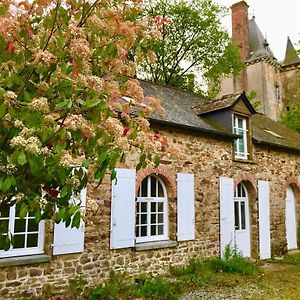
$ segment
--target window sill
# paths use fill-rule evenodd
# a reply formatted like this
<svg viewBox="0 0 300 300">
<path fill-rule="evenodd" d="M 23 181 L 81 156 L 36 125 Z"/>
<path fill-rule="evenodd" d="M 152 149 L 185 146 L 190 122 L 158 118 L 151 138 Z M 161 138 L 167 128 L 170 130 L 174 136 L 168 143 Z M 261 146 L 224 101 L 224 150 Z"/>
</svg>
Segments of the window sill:
<svg viewBox="0 0 300 300">
<path fill-rule="evenodd" d="M 159 249 L 176 247 L 177 246 L 177 242 L 175 241 L 168 240 L 166 241 L 162 241 L 148 242 L 137 244 L 136 243 L 135 250 L 138 251 L 142 251 Z"/>
<path fill-rule="evenodd" d="M 243 159 L 237 158 L 233 158 L 233 162 L 245 163 L 252 164 L 256 164 L 256 162 L 250 159 Z"/>
<path fill-rule="evenodd" d="M 47 255 L 43 254 L 40 254 L 36 255 L 24 256 L 5 258 L 1 258 L 0 261 L 0 267 L 7 267 L 23 265 L 33 264 L 49 262 L 51 259 L 51 257 Z"/>
</svg>

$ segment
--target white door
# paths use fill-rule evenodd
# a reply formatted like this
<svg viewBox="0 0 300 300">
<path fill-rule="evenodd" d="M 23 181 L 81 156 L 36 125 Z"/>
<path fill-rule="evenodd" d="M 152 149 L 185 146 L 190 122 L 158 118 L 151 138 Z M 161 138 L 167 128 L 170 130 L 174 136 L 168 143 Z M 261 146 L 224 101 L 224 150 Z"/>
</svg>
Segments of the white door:
<svg viewBox="0 0 300 300">
<path fill-rule="evenodd" d="M 296 214 L 296 210 L 295 199 L 293 191 L 290 185 L 287 189 L 286 206 L 286 224 L 287 244 L 288 250 L 296 249 L 297 247 L 297 235 Z"/>
<path fill-rule="evenodd" d="M 248 196 L 246 188 L 241 182 L 237 187 L 235 191 L 234 200 L 234 217 L 235 239 L 235 244 L 239 252 L 245 257 L 250 257 L 250 232 L 249 211 Z"/>
</svg>

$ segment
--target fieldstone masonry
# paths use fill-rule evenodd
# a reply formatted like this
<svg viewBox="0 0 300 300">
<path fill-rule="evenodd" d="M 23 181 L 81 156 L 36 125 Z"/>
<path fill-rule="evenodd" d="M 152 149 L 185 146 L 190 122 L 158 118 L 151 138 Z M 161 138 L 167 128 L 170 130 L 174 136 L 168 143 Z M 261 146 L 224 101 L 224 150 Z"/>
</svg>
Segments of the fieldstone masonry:
<svg viewBox="0 0 300 300">
<path fill-rule="evenodd" d="M 91 284 L 98 284 L 108 277 L 111 270 L 126 272 L 135 278 L 145 272 L 156 274 L 165 272 L 172 265 L 184 265 L 192 258 L 198 258 L 210 256 L 218 256 L 220 251 L 219 192 L 219 176 L 225 176 L 234 178 L 236 184 L 242 181 L 246 184 L 250 197 L 251 249 L 253 257 L 258 257 L 258 225 L 257 180 L 269 180 L 271 189 L 270 195 L 271 217 L 271 234 L 272 256 L 281 255 L 286 249 L 285 218 L 285 193 L 287 185 L 292 184 L 296 195 L 299 196 L 300 162 L 300 155 L 256 145 L 253 146 L 253 161 L 249 162 L 233 161 L 231 141 L 184 131 L 162 128 L 158 128 L 179 151 L 179 155 L 175 158 L 171 158 L 162 154 L 162 164 L 155 170 L 148 169 L 139 171 L 137 175 L 137 183 L 141 182 L 143 178 L 153 172 L 161 175 L 167 186 L 169 195 L 169 206 L 170 238 L 176 241 L 176 172 L 187 172 L 195 174 L 195 180 L 196 240 L 186 242 L 178 242 L 175 247 L 155 250 L 139 251 L 132 249 L 109 250 L 111 190 L 111 184 L 107 176 L 102 185 L 96 189 L 96 183 L 90 182 L 88 188 L 88 196 L 97 203 L 98 209 L 86 212 L 85 229 L 85 249 L 83 253 L 70 255 L 51 256 L 51 244 L 53 232 L 53 227 L 49 222 L 47 229 L 45 252 L 51 259 L 47 262 L 36 264 L 12 266 L 0 268 L 0 299 L 8 299 L 18 295 L 31 298 L 41 294 L 44 289 L 51 287 L 56 290 L 61 291 L 66 288 L 70 279 L 81 276 Z M 134 161 L 129 158 L 126 167 L 134 167 Z M 297 212 L 300 217 L 300 204 L 298 196 L 297 201 Z"/>
</svg>

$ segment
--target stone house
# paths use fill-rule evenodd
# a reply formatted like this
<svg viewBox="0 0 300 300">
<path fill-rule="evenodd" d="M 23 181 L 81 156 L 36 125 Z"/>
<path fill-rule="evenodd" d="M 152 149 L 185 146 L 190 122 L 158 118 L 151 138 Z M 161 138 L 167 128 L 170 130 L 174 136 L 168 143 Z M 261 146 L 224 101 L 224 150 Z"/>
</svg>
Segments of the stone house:
<svg viewBox="0 0 300 300">
<path fill-rule="evenodd" d="M 187 92 L 146 82 L 141 82 L 145 95 L 159 95 L 166 112 L 164 117 L 152 116 L 150 120 L 153 131 L 164 135 L 180 152 L 176 158 L 162 152 L 161 163 L 156 169 L 148 168 L 136 171 L 136 156 L 129 153 L 126 162 L 117 169 L 117 181 L 111 183 L 108 176 L 99 188 L 93 181 L 80 193 L 83 207 L 87 202 L 86 215 L 79 229 L 66 228 L 63 224 L 54 224 L 49 221 L 36 225 L 29 214 L 21 221 L 15 208 L 1 213 L 0 222 L 7 223 L 17 242 L 8 252 L 0 251 L 0 298 L 9 298 L 18 295 L 32 297 L 41 293 L 49 285 L 58 290 L 64 289 L 70 280 L 80 275 L 91 284 L 96 284 L 107 278 L 111 270 L 124 271 L 136 278 L 142 273 L 149 272 L 155 274 L 164 272 L 172 265 L 184 265 L 192 258 L 222 255 L 227 244 L 235 245 L 244 256 L 265 259 L 296 248 L 299 241 L 297 232 L 300 216 L 300 135 L 261 114 L 256 113 L 244 93 L 231 95 L 212 102 Z"/>
<path fill-rule="evenodd" d="M 232 40 L 239 46 L 242 60 L 245 64 L 244 70 L 237 76 L 225 78 L 221 81 L 221 89 L 219 96 L 236 92 L 243 90 L 248 94 L 255 91 L 256 97 L 252 100 L 260 105 L 259 111 L 263 113 L 274 120 L 278 120 L 284 111 L 289 110 L 291 105 L 300 99 L 300 88 L 299 84 L 300 68 L 300 60 L 294 47 L 289 37 L 287 39 L 286 51 L 284 59 L 280 61 L 275 58 L 269 44 L 257 24 L 254 15 L 250 20 L 248 17 L 248 6 L 245 1 L 241 1 L 232 5 L 231 9 L 232 13 Z"/>
</svg>

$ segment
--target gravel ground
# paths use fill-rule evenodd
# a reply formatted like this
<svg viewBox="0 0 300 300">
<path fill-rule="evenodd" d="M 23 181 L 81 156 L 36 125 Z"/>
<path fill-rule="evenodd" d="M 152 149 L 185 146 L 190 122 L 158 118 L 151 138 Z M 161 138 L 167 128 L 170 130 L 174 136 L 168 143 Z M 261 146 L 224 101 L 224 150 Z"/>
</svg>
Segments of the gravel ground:
<svg viewBox="0 0 300 300">
<path fill-rule="evenodd" d="M 263 292 L 260 290 L 255 286 L 249 285 L 250 286 L 245 286 L 230 288 L 226 288 L 222 287 L 222 290 L 210 289 L 203 288 L 189 293 L 180 298 L 180 300 L 220 300 L 224 299 L 237 300 L 251 299 L 255 296 L 256 298 L 260 296 L 262 297 Z"/>
</svg>

